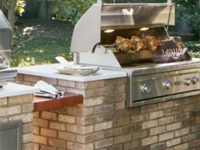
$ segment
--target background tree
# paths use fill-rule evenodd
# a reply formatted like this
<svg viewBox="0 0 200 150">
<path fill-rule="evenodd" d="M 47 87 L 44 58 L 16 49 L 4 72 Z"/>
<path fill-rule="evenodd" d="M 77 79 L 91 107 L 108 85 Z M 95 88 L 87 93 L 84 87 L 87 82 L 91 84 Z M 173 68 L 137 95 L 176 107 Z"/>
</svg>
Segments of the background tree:
<svg viewBox="0 0 200 150">
<path fill-rule="evenodd" d="M 10 24 L 11 25 L 12 29 L 14 29 L 15 15 L 15 9 L 17 2 L 17 0 L 1 0 L 1 1 L 3 5 L 8 11 L 8 16 L 7 17 Z"/>
<path fill-rule="evenodd" d="M 1 3 L 4 8 L 6 8 L 8 13 L 7 12 L 7 17 L 12 29 L 13 30 L 14 30 L 15 22 L 15 15 L 17 11 L 20 15 L 21 14 L 24 12 L 23 6 L 24 8 L 25 4 L 24 0 L 0 0 Z"/>
<path fill-rule="evenodd" d="M 48 0 L 55 3 L 54 7 L 52 9 L 53 14 L 55 14 L 55 19 L 65 21 L 71 22 L 74 25 L 79 19 L 82 15 L 96 0 Z"/>
</svg>

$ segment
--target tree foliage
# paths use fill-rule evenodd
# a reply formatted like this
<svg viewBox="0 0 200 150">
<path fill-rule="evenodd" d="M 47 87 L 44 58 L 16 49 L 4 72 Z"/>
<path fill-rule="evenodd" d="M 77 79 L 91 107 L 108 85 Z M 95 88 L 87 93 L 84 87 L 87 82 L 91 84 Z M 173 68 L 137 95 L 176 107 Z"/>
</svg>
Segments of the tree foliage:
<svg viewBox="0 0 200 150">
<path fill-rule="evenodd" d="M 56 15 L 55 19 L 57 19 L 72 22 L 70 23 L 74 24 L 78 21 L 81 16 L 92 4 L 96 2 L 96 0 L 77 0 L 73 1 L 69 0 L 48 0 L 50 1 L 54 1 L 55 5 L 52 10 L 55 15 Z M 200 5 L 199 7 L 200 0 L 174 0 L 174 2 L 176 5 L 176 19 L 177 23 L 181 23 L 186 24 L 193 28 L 195 31 L 200 32 Z M 114 2 L 119 3 L 141 3 L 160 2 L 167 2 L 167 0 L 104 0 L 104 2 L 110 3 Z"/>
<path fill-rule="evenodd" d="M 15 21 L 16 17 L 15 19 L 15 14 L 18 13 L 20 15 L 24 12 L 25 2 L 24 0 L 0 0 L 3 5 L 3 7 L 7 9 L 8 11 L 8 15 L 7 17 L 10 24 L 12 28 L 13 30 L 14 28 Z"/>
<path fill-rule="evenodd" d="M 180 22 L 188 24 L 193 27 L 193 29 L 199 32 L 200 32 L 200 8 L 199 3 L 200 1 L 198 0 L 175 0 L 177 9 L 177 11 L 176 11 L 178 15 L 177 16 L 177 21 L 181 21 Z"/>
<path fill-rule="evenodd" d="M 17 0 L 17 4 L 16 5 L 15 10 L 18 15 L 23 16 L 21 15 L 25 12 L 24 8 L 26 4 L 25 5 L 25 0 Z"/>
<path fill-rule="evenodd" d="M 55 19 L 66 21 L 68 21 L 72 23 L 73 24 L 75 24 L 86 10 L 96 1 L 94 0 L 62 0 L 48 0 L 55 2 L 55 4 L 52 10 L 52 12 L 56 15 Z"/>
</svg>

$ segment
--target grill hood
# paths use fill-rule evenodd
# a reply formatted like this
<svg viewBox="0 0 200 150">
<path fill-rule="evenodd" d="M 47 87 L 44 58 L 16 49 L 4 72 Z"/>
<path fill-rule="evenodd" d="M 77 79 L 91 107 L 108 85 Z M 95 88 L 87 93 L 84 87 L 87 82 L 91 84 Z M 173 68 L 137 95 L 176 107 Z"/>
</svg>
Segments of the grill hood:
<svg viewBox="0 0 200 150">
<path fill-rule="evenodd" d="M 12 69 L 8 68 L 10 67 L 10 63 L 11 47 L 11 29 L 10 25 L 7 20 L 5 16 L 3 14 L 1 10 L 0 11 L 0 88 L 1 88 L 5 85 L 6 85 L 8 81 L 13 81 L 17 74 L 17 70 Z"/>
<path fill-rule="evenodd" d="M 6 68 L 8 68 L 10 66 L 10 62 L 11 48 L 11 29 L 10 25 L 7 20 L 2 11 L 0 9 L 0 70 Z"/>
<path fill-rule="evenodd" d="M 128 29 L 144 27 L 148 26 L 149 27 L 159 27 L 171 25 L 175 25 L 175 5 L 172 3 L 121 3 L 107 4 L 103 4 L 99 0 L 98 3 L 91 6 L 87 12 L 80 19 L 75 26 L 72 38 L 71 48 L 71 52 L 91 52 L 94 47 L 97 43 L 101 43 L 101 39 L 103 39 L 102 31 L 109 29 L 119 30 L 122 29 Z"/>
<path fill-rule="evenodd" d="M 5 16 L 3 14 L 1 10 L 0 11 L 0 50 L 10 50 L 11 48 L 11 29 L 10 25 L 7 20 Z"/>
</svg>

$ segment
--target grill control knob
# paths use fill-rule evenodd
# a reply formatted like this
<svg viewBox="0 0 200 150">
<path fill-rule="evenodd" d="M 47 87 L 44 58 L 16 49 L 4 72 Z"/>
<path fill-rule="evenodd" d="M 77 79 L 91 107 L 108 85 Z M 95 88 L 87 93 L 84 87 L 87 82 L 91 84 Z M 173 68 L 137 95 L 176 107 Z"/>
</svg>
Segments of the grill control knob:
<svg viewBox="0 0 200 150">
<path fill-rule="evenodd" d="M 171 82 L 168 80 L 164 82 L 163 86 L 167 89 L 171 89 L 173 85 L 172 82 Z"/>
<path fill-rule="evenodd" d="M 151 91 L 151 87 L 146 84 L 143 84 L 141 89 L 143 93 L 150 93 Z"/>
<path fill-rule="evenodd" d="M 188 86 L 192 84 L 192 79 L 190 78 L 186 78 L 184 82 L 186 86 L 187 85 Z"/>
<path fill-rule="evenodd" d="M 194 76 L 193 78 L 192 76 L 192 84 L 197 84 L 197 83 L 199 80 L 199 78 L 198 78 Z"/>
</svg>

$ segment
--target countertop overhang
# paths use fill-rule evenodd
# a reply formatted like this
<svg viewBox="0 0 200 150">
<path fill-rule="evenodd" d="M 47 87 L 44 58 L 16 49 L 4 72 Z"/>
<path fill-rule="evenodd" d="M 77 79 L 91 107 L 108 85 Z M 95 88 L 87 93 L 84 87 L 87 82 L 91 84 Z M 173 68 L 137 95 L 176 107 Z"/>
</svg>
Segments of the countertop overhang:
<svg viewBox="0 0 200 150">
<path fill-rule="evenodd" d="M 48 98 L 38 97 L 34 97 L 33 103 L 34 107 L 34 111 L 41 111 L 53 109 L 59 108 L 81 104 L 83 103 L 83 96 L 81 94 L 69 93 L 71 92 L 67 93 L 66 93 L 64 97 L 58 99 Z"/>
<path fill-rule="evenodd" d="M 8 83 L 7 85 L 3 86 L 0 90 L 0 98 L 10 97 L 24 95 L 28 94 L 32 94 L 36 92 L 40 92 L 38 91 L 40 90 L 34 87 L 22 85 L 17 84 L 13 83 Z"/>
<path fill-rule="evenodd" d="M 60 79 L 72 81 L 83 82 L 95 81 L 99 80 L 112 79 L 116 78 L 127 77 L 127 73 L 122 71 L 118 71 L 104 70 L 103 69 L 98 71 L 98 72 L 92 75 L 85 76 L 77 75 L 72 76 L 72 75 L 61 74 L 56 70 L 56 66 L 61 65 L 59 64 L 50 64 L 48 65 L 41 65 L 25 67 L 21 67 L 17 68 L 19 74 L 31 75 L 36 76 L 46 77 L 49 78 Z"/>
</svg>

